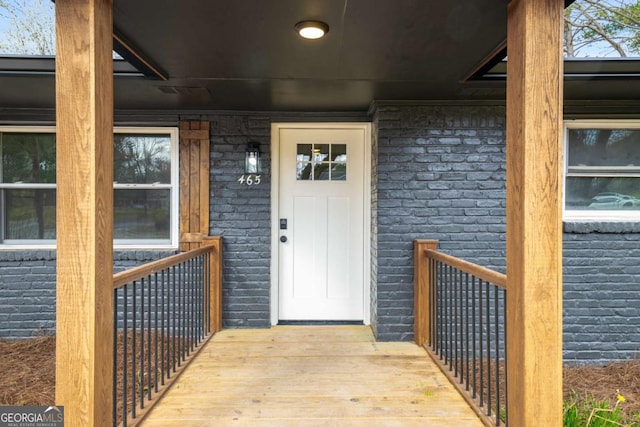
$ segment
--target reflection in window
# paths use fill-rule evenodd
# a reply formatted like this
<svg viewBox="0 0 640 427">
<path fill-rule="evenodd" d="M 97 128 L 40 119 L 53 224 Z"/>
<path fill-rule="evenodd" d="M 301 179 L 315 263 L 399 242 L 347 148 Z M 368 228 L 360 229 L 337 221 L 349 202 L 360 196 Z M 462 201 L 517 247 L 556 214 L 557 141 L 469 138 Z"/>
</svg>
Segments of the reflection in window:
<svg viewBox="0 0 640 427">
<path fill-rule="evenodd" d="M 141 190 L 134 188 L 130 189 L 119 189 L 114 191 L 114 239 L 170 239 L 170 211 L 171 194 L 170 190 Z"/>
<path fill-rule="evenodd" d="M 0 189 L 0 195 L 2 195 L 2 202 L 5 207 L 4 213 L 5 217 L 5 239 L 12 240 L 52 240 L 56 238 L 55 228 L 56 222 L 56 200 L 55 189 L 10 189 L 4 190 Z"/>
<path fill-rule="evenodd" d="M 565 209 L 569 211 L 627 211 L 640 210 L 640 129 L 633 129 L 598 127 L 583 128 L 578 124 L 571 124 L 566 132 L 567 144 L 567 161 L 565 195 Z"/>
<path fill-rule="evenodd" d="M 346 144 L 297 144 L 297 153 L 296 180 L 325 181 L 345 181 L 347 174 L 346 170 L 347 162 Z"/>
<path fill-rule="evenodd" d="M 171 183 L 171 138 L 167 135 L 120 134 L 115 134 L 114 139 L 114 181 L 118 183 L 136 183 L 140 184 Z"/>
</svg>

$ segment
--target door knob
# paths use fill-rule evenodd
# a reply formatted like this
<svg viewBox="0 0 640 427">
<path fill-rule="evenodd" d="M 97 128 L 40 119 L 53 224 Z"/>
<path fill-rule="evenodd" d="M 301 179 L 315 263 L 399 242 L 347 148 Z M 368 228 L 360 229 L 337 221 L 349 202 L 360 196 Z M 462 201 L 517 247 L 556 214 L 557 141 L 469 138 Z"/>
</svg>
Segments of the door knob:
<svg viewBox="0 0 640 427">
<path fill-rule="evenodd" d="M 283 235 L 283 236 L 280 237 L 280 241 L 283 243 L 287 242 L 287 237 Z"/>
</svg>

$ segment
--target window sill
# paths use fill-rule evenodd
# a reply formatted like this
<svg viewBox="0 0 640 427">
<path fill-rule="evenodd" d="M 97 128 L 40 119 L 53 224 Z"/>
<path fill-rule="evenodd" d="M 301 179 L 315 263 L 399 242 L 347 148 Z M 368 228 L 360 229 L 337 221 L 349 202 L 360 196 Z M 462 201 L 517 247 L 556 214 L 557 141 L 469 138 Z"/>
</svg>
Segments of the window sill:
<svg viewBox="0 0 640 427">
<path fill-rule="evenodd" d="M 563 222 L 563 233 L 580 234 L 598 233 L 603 234 L 625 234 L 640 233 L 640 221 L 634 221 L 626 219 L 593 219 L 589 220 L 585 219 L 565 219 Z"/>
</svg>

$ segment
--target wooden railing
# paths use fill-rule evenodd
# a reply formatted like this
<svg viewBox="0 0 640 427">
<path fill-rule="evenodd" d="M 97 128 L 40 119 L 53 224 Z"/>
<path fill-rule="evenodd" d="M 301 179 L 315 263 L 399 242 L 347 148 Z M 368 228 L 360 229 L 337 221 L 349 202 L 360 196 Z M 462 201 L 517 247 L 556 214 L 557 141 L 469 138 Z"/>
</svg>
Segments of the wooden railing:
<svg viewBox="0 0 640 427">
<path fill-rule="evenodd" d="M 506 375 L 507 370 L 506 349 L 506 276 L 502 274 L 471 263 L 436 251 L 437 241 L 414 241 L 415 270 L 415 340 L 418 345 L 422 345 L 487 426 L 506 425 L 508 414 L 506 399 L 507 386 Z"/>
<path fill-rule="evenodd" d="M 138 424 L 213 334 L 221 329 L 221 273 L 222 249 L 220 236 L 204 240 L 202 247 L 153 262 L 113 275 L 113 302 L 114 306 L 113 333 L 113 425 L 126 427 Z"/>
</svg>

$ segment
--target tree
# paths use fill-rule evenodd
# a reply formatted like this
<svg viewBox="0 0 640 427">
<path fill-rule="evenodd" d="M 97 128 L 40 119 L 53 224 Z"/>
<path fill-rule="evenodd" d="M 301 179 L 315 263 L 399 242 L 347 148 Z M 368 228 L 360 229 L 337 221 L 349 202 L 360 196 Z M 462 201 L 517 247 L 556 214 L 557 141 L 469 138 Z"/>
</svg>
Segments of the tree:
<svg viewBox="0 0 640 427">
<path fill-rule="evenodd" d="M 565 22 L 564 33 L 565 57 L 591 57 L 614 56 L 626 57 L 632 55 L 640 54 L 640 0 L 577 0 L 565 10 L 564 18 Z"/>
<path fill-rule="evenodd" d="M 55 55 L 55 22 L 54 5 L 51 0 L 0 0 L 0 21 L 4 21 L 5 25 L 0 25 L 0 52 L 6 54 L 33 55 Z"/>
</svg>

